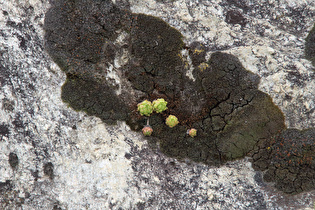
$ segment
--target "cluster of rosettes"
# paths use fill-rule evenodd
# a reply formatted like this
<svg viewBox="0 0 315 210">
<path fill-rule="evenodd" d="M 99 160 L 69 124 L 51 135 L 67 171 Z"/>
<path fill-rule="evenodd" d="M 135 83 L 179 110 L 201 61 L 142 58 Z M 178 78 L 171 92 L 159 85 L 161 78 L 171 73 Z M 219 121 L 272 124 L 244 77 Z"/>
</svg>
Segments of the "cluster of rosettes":
<svg viewBox="0 0 315 210">
<path fill-rule="evenodd" d="M 151 103 L 150 101 L 146 100 L 143 101 L 137 105 L 137 109 L 139 112 L 141 116 L 145 116 L 149 117 L 153 112 L 154 111 L 157 113 L 161 113 L 169 108 L 167 108 L 167 102 L 162 98 L 160 98 L 155 100 Z M 179 121 L 177 117 L 173 115 L 169 115 L 166 119 L 165 123 L 171 128 L 175 127 L 179 122 Z M 149 136 L 153 133 L 153 129 L 152 128 L 149 124 L 149 119 L 147 119 L 147 124 L 142 130 L 144 136 Z M 197 135 L 197 130 L 193 128 L 189 130 L 188 129 L 187 133 L 189 136 L 194 137 Z"/>
<path fill-rule="evenodd" d="M 150 116 L 154 110 L 156 113 L 160 113 L 166 110 L 167 108 L 167 103 L 164 99 L 160 98 L 160 99 L 155 100 L 151 103 L 150 101 L 146 100 L 145 100 L 137 105 L 138 106 L 138 110 L 143 117 L 143 115 L 147 116 Z"/>
</svg>

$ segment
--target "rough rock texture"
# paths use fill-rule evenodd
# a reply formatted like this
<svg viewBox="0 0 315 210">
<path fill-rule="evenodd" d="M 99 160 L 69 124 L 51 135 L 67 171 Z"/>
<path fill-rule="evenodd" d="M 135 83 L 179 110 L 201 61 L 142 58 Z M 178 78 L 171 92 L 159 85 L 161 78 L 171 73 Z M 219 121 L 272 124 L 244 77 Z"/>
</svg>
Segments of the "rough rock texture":
<svg viewBox="0 0 315 210">
<path fill-rule="evenodd" d="M 61 99 L 61 87 L 67 76 L 62 72 L 48 55 L 44 48 L 44 17 L 50 6 L 49 1 L 37 1 L 0 1 L 0 9 L 0 117 L 0 204 L 2 209 L 79 209 L 83 208 L 98 209 L 165 209 L 170 208 L 207 209 L 272 209 L 291 208 L 295 209 L 313 207 L 314 193 L 310 192 L 290 196 L 280 193 L 267 183 L 262 181 L 263 173 L 254 171 L 248 159 L 230 162 L 218 168 L 196 163 L 190 161 L 180 162 L 173 158 L 167 157 L 157 149 L 152 148 L 140 134 L 132 131 L 123 121 L 116 125 L 107 125 L 98 118 L 75 111 L 64 104 Z M 290 128 L 306 129 L 315 125 L 314 89 L 314 68 L 308 60 L 304 59 L 304 41 L 313 26 L 314 6 L 313 1 L 264 1 L 254 4 L 249 1 L 217 1 L 217 3 L 194 1 L 117 1 L 115 3 L 120 7 L 130 8 L 133 13 L 141 12 L 159 17 L 180 31 L 184 37 L 184 43 L 188 46 L 197 41 L 208 49 L 207 60 L 214 51 L 219 50 L 235 55 L 246 69 L 262 77 L 258 89 L 268 94 L 284 113 L 286 125 Z M 290 135 L 283 134 L 285 139 Z"/>
<path fill-rule="evenodd" d="M 306 58 L 310 60 L 314 66 L 315 64 L 315 26 L 314 26 L 306 38 L 305 49 L 305 54 Z"/>
</svg>

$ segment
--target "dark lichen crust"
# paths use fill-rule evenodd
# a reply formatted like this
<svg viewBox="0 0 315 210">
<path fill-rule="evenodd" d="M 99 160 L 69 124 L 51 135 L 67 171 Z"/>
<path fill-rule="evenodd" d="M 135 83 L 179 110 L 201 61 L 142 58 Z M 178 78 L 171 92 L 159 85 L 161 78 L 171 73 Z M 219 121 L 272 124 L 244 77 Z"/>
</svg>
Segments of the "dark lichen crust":
<svg viewBox="0 0 315 210">
<path fill-rule="evenodd" d="M 270 182 L 274 182 L 276 188 L 286 193 L 290 193 L 295 194 L 304 191 L 309 191 L 315 189 L 315 129 L 309 129 L 301 131 L 296 129 L 287 129 L 278 134 L 263 145 L 260 145 L 260 149 L 253 155 L 253 167 L 257 170 L 265 171 L 264 176 L 264 180 Z"/>
<path fill-rule="evenodd" d="M 45 25 L 46 33 L 46 48 L 54 60 L 67 75 L 67 79 L 62 88 L 62 99 L 76 110 L 84 111 L 88 114 L 98 117 L 107 123 L 114 123 L 118 120 L 124 120 L 134 130 L 140 130 L 145 124 L 145 120 L 137 111 L 137 104 L 146 99 L 152 101 L 158 98 L 164 98 L 168 103 L 168 109 L 161 114 L 153 114 L 150 118 L 150 124 L 155 132 L 148 139 L 151 145 L 159 145 L 160 150 L 169 156 L 182 160 L 187 159 L 211 165 L 217 165 L 249 155 L 257 154 L 261 147 L 285 128 L 283 115 L 268 95 L 258 90 L 259 77 L 245 69 L 236 57 L 229 54 L 217 52 L 213 53 L 209 60 L 205 59 L 207 48 L 200 43 L 194 41 L 189 47 L 184 44 L 181 33 L 158 18 L 142 14 L 134 14 L 127 10 L 123 10 L 108 1 L 78 1 L 56 1 L 46 15 Z M 193 66 L 193 80 L 187 76 L 187 62 L 182 54 L 183 50 L 188 50 Z M 165 118 L 170 114 L 177 116 L 180 124 L 173 128 L 169 128 L 165 123 Z M 186 134 L 187 129 L 192 128 L 198 129 L 198 135 L 193 138 Z M 117 76 L 108 76 L 113 74 Z"/>
</svg>

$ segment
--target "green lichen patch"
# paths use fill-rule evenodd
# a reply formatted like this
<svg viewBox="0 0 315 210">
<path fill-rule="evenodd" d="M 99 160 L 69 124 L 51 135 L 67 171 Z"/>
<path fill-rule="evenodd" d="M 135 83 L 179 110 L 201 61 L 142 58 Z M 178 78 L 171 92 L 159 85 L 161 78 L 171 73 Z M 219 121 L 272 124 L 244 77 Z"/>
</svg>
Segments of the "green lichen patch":
<svg viewBox="0 0 315 210">
<path fill-rule="evenodd" d="M 288 129 L 283 131 L 274 137 L 267 143 L 260 145 L 260 149 L 253 155 L 253 167 L 257 170 L 265 171 L 264 180 L 270 182 L 274 182 L 276 188 L 286 193 L 295 194 L 305 191 L 309 191 L 315 189 L 315 129 L 300 130 L 294 129 Z"/>
</svg>

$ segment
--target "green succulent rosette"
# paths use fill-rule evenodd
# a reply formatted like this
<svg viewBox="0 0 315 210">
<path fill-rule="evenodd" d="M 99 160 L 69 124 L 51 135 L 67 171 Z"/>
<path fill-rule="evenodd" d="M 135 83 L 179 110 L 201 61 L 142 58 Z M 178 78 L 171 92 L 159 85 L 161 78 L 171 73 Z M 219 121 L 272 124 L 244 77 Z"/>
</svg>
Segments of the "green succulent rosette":
<svg viewBox="0 0 315 210">
<path fill-rule="evenodd" d="M 197 130 L 193 128 L 188 130 L 188 135 L 192 137 L 198 136 L 197 135 Z"/>
<path fill-rule="evenodd" d="M 167 125 L 172 128 L 176 126 L 179 122 L 177 117 L 173 115 L 169 115 L 166 120 L 166 125 Z"/>
<path fill-rule="evenodd" d="M 147 100 L 144 100 L 144 101 L 140 103 L 137 105 L 138 109 L 138 110 L 142 116 L 145 115 L 145 116 L 149 116 L 151 115 L 153 111 L 153 107 L 151 102 Z"/>
<path fill-rule="evenodd" d="M 143 135 L 146 136 L 151 136 L 151 135 L 153 131 L 152 127 L 147 125 L 148 126 L 145 126 L 142 130 Z"/>
<path fill-rule="evenodd" d="M 162 98 L 154 100 L 152 104 L 153 106 L 154 111 L 158 113 L 160 113 L 166 110 L 167 108 L 168 110 L 167 106 L 167 102 Z"/>
</svg>

